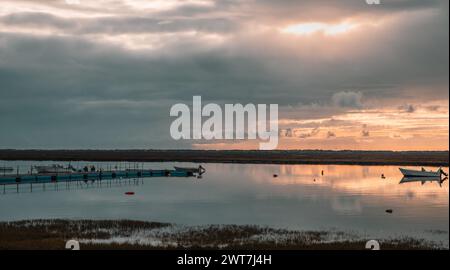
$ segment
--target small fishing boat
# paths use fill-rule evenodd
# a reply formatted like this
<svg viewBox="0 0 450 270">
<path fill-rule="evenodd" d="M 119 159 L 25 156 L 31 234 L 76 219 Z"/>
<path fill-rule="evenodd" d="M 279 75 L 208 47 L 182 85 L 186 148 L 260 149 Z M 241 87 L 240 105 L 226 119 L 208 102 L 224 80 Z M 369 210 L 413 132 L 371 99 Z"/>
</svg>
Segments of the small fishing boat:
<svg viewBox="0 0 450 270">
<path fill-rule="evenodd" d="M 5 172 L 13 171 L 15 169 L 12 167 L 0 167 L 0 171 Z"/>
<path fill-rule="evenodd" d="M 413 170 L 409 169 L 399 168 L 399 169 L 404 176 L 407 177 L 436 177 L 440 178 L 443 175 L 447 176 L 447 174 L 440 168 L 436 171 L 428 171 L 423 168 L 420 170 Z"/>
<path fill-rule="evenodd" d="M 205 173 L 206 170 L 200 164 L 200 166 L 196 168 L 197 167 L 180 167 L 174 166 L 174 169 L 177 171 L 182 172 L 193 173 L 197 173 L 201 174 Z"/>
</svg>

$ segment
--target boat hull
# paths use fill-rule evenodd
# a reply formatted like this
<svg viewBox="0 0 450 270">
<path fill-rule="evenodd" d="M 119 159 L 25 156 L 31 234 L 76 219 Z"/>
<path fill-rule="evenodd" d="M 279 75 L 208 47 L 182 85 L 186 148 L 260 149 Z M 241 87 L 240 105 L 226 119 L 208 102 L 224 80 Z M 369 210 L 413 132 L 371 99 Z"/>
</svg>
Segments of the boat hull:
<svg viewBox="0 0 450 270">
<path fill-rule="evenodd" d="M 200 166 L 197 168 L 180 167 L 174 166 L 175 171 L 182 172 L 193 173 L 197 173 L 202 174 L 206 171 L 205 170 L 204 168 Z"/>
<path fill-rule="evenodd" d="M 437 177 L 440 178 L 441 176 L 441 172 L 439 171 L 434 172 L 430 171 L 422 171 L 412 170 L 400 168 L 400 170 L 405 177 L 429 177 L 433 178 Z"/>
<path fill-rule="evenodd" d="M 199 172 L 199 168 L 190 168 L 178 167 L 174 166 L 174 169 L 177 171 L 191 172 L 194 173 Z"/>
</svg>

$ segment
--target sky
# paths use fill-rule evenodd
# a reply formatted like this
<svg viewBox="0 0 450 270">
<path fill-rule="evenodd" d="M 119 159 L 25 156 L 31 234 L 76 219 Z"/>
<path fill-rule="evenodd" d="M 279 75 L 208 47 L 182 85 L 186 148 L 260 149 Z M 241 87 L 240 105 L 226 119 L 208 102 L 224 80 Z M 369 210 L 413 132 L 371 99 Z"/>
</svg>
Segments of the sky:
<svg viewBox="0 0 450 270">
<path fill-rule="evenodd" d="M 191 104 L 193 95 L 201 95 L 204 103 L 279 104 L 280 149 L 385 150 L 449 150 L 449 2 L 445 0 L 382 0 L 380 5 L 369 5 L 363 0 L 322 1 L 290 0 L 216 0 L 97 0 L 0 0 L 0 148 L 32 149 L 258 149 L 258 141 L 174 141 L 170 135 L 170 125 L 174 118 L 169 115 L 171 106 L 177 103 Z"/>
</svg>

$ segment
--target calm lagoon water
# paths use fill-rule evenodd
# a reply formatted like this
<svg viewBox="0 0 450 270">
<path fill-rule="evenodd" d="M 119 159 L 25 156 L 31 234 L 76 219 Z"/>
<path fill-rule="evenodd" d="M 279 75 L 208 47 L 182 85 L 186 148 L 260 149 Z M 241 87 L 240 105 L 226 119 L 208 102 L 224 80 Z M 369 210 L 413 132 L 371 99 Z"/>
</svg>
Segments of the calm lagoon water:
<svg viewBox="0 0 450 270">
<path fill-rule="evenodd" d="M 446 180 L 441 186 L 436 182 L 421 183 L 417 182 L 399 184 L 402 177 L 397 166 L 346 166 L 324 165 L 257 165 L 235 164 L 202 164 L 208 172 L 200 179 L 194 178 L 146 178 L 135 181 L 124 180 L 120 185 L 113 180 L 112 186 L 94 183 L 80 185 L 59 183 L 57 187 L 48 183 L 45 190 L 36 185 L 31 193 L 29 186 L 24 185 L 17 194 L 13 185 L 4 195 L 0 189 L 0 221 L 45 218 L 96 219 L 130 219 L 176 223 L 190 225 L 223 224 L 254 224 L 280 228 L 307 230 L 336 230 L 356 233 L 369 237 L 388 237 L 409 236 L 441 241 L 448 247 L 449 213 L 449 186 Z M 142 166 L 149 168 L 171 168 L 174 166 L 196 166 L 196 164 L 176 163 L 147 163 Z M 49 164 L 53 162 L 0 162 L 0 165 L 20 166 L 21 171 L 27 171 L 32 164 Z M 76 162 L 71 165 L 95 164 L 106 169 L 108 163 Z M 128 191 L 136 192 L 134 196 L 123 195 Z M 394 209 L 392 214 L 386 213 L 386 209 Z M 385 175 L 387 179 L 381 179 L 381 174 Z M 279 174 L 276 179 L 272 174 Z"/>
</svg>

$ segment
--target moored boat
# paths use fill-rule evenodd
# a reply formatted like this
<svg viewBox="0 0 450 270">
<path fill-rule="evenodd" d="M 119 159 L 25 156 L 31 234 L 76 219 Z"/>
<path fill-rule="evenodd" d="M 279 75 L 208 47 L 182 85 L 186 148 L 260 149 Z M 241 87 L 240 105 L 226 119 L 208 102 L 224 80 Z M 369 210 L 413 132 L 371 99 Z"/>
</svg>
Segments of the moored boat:
<svg viewBox="0 0 450 270">
<path fill-rule="evenodd" d="M 180 167 L 174 166 L 174 169 L 177 171 L 181 172 L 196 173 L 202 174 L 206 171 L 205 168 L 200 165 L 198 166 L 200 167 Z"/>
<path fill-rule="evenodd" d="M 420 170 L 412 170 L 410 169 L 398 168 L 405 177 L 424 177 L 439 178 L 443 175 L 447 175 L 446 174 L 440 167 L 437 171 L 428 171 L 423 168 Z"/>
</svg>

